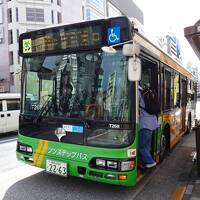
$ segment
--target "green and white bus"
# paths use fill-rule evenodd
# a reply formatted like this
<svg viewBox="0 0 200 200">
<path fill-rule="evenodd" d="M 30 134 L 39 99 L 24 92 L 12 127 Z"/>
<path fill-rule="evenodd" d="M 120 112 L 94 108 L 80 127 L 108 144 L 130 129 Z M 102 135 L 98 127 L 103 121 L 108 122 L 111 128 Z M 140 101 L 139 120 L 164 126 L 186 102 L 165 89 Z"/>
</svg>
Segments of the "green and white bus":
<svg viewBox="0 0 200 200">
<path fill-rule="evenodd" d="M 49 173 L 65 176 L 73 176 L 95 181 L 119 185 L 134 186 L 141 174 L 138 168 L 138 104 L 138 82 L 142 76 L 141 82 L 155 88 L 161 101 L 161 113 L 158 117 L 160 128 L 155 131 L 152 146 L 152 153 L 157 163 L 161 160 L 166 152 L 181 138 L 176 136 L 181 134 L 190 128 L 193 115 L 193 108 L 189 109 L 189 115 L 186 111 L 186 102 L 181 103 L 181 80 L 190 81 L 191 93 L 193 92 L 194 77 L 176 62 L 138 33 L 133 24 L 126 16 L 104 19 L 38 30 L 20 35 L 19 44 L 19 52 L 23 59 L 22 73 L 21 106 L 20 123 L 17 147 L 17 158 L 31 165 L 45 169 Z M 180 118 L 176 123 L 180 131 L 176 133 L 175 141 L 171 135 L 172 128 L 175 117 Z M 169 85 L 163 80 L 166 76 L 169 83 L 172 77 L 176 86 L 173 92 Z M 184 111 L 186 119 L 190 116 L 190 124 L 183 120 L 182 109 Z M 175 99 L 170 99 L 173 93 Z M 165 70 L 170 71 L 166 75 Z"/>
</svg>

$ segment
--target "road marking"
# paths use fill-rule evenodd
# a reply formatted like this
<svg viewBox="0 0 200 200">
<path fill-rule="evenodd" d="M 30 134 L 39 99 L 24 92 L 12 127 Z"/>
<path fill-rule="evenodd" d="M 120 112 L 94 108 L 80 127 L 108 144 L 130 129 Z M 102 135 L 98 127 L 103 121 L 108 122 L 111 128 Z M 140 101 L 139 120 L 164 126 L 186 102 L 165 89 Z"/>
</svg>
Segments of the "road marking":
<svg viewBox="0 0 200 200">
<path fill-rule="evenodd" d="M 172 195 L 170 199 L 171 200 L 182 200 L 185 192 L 186 191 L 186 187 L 180 186 L 178 186 L 175 191 Z"/>
</svg>

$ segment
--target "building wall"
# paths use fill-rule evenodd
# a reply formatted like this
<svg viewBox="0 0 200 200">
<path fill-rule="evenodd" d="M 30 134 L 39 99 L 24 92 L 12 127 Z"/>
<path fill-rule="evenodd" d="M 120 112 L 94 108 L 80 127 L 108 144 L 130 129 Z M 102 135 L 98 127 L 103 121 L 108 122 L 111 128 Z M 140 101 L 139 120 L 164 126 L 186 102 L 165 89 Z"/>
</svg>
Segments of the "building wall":
<svg viewBox="0 0 200 200">
<path fill-rule="evenodd" d="M 106 16 L 106 0 L 85 0 L 84 2 L 83 0 L 85 8 L 84 19 L 87 20 L 92 20 L 96 19 L 105 18 Z"/>
<path fill-rule="evenodd" d="M 144 18 L 143 13 L 139 7 L 131 0 L 107 0 L 111 3 L 122 12 L 124 16 L 125 15 L 129 17 L 133 17 L 137 19 L 140 23 L 144 24 Z"/>
<path fill-rule="evenodd" d="M 1 8 L 3 4 L 3 9 L 5 21 L 3 25 L 5 30 L 5 43 L 0 44 L 0 59 L 1 57 L 5 58 L 4 63 L 0 62 L 0 71 L 3 73 L 0 73 L 0 79 L 8 79 L 3 83 L 11 86 L 5 91 L 16 92 L 20 92 L 20 80 L 21 64 L 21 60 L 18 55 L 18 39 L 20 34 L 27 31 L 39 29 L 56 24 L 63 22 L 58 20 L 58 14 L 62 12 L 61 9 L 61 5 L 57 5 L 58 0 L 43 0 L 39 1 L 31 0 L 16 0 L 8 1 L 4 0 L 0 6 Z M 9 20 L 10 17 L 8 15 L 10 9 L 12 12 L 12 21 Z M 13 59 L 9 58 L 9 54 L 13 54 Z M 1 80 L 0 84 L 3 84 Z M 10 32 L 12 33 L 12 37 L 11 36 Z M 11 43 L 11 38 L 13 39 Z M 26 14 L 29 13 L 29 15 Z"/>
<path fill-rule="evenodd" d="M 68 0 L 63 0 L 62 3 L 62 15 L 63 23 L 66 24 L 74 23 L 82 21 L 84 19 L 83 14 L 84 5 L 82 0 L 73 0 L 73 2 Z"/>
<path fill-rule="evenodd" d="M 0 13 L 1 11 L 0 18 L 0 55 L 0 92 L 10 91 L 9 90 L 9 66 L 8 55 L 8 51 L 5 50 L 8 49 L 8 41 L 7 20 L 7 5 L 5 2 L 5 1 L 0 0 Z"/>
</svg>

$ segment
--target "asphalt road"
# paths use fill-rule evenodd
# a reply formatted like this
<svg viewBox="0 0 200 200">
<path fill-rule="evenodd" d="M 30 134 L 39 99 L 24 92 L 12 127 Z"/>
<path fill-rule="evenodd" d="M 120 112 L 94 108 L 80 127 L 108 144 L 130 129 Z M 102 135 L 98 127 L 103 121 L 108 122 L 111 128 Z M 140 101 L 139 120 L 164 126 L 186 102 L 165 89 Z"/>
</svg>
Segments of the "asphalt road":
<svg viewBox="0 0 200 200">
<path fill-rule="evenodd" d="M 189 175 L 192 163 L 190 155 L 194 149 L 194 134 L 190 134 L 183 138 L 183 139 L 173 150 L 170 156 L 167 157 L 163 163 L 158 166 L 152 171 L 135 187 L 128 188 L 116 186 L 83 180 L 79 178 L 72 178 L 74 177 L 65 178 L 49 174 L 37 168 L 29 166 L 17 161 L 15 157 L 16 140 L 15 136 L 9 137 L 8 136 L 0 137 L 0 199 L 7 200 L 80 200 L 134 200 L 132 199 L 140 200 L 165 200 L 169 199 L 173 192 L 175 191 L 176 187 L 186 183 Z"/>
</svg>

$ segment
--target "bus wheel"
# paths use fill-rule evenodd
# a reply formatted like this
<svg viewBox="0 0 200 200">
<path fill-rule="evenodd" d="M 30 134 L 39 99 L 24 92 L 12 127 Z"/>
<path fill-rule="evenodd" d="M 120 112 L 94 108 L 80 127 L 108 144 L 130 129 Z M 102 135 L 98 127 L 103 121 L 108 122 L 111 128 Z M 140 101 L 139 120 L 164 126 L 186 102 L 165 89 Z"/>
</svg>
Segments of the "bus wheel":
<svg viewBox="0 0 200 200">
<path fill-rule="evenodd" d="M 187 125 L 186 134 L 189 134 L 191 130 L 191 114 L 189 114 L 188 119 Z"/>
<path fill-rule="evenodd" d="M 166 128 L 163 132 L 163 133 L 161 137 L 160 152 L 160 161 L 161 163 L 169 152 L 169 139 L 168 134 L 166 130 Z"/>
</svg>

